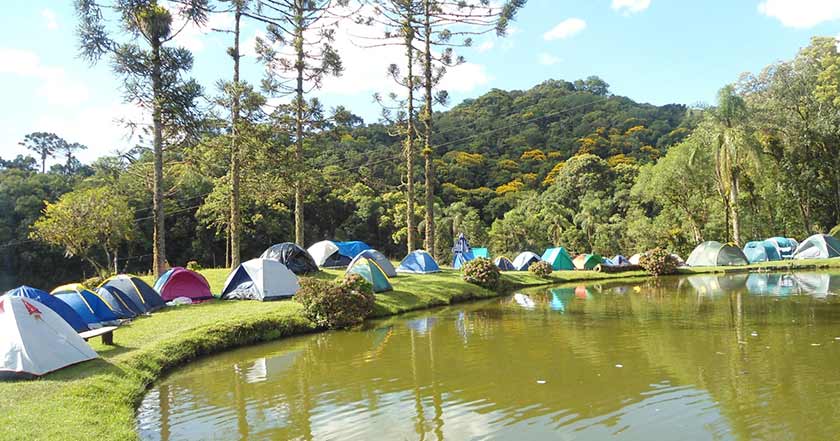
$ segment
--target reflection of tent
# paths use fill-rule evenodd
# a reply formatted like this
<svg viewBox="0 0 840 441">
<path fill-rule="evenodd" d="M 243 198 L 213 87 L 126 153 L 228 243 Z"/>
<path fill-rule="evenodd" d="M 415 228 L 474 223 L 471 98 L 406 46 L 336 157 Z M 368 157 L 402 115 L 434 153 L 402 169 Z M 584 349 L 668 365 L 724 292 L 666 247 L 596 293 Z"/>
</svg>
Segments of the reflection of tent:
<svg viewBox="0 0 840 441">
<path fill-rule="evenodd" d="M 481 257 L 484 258 L 490 258 L 490 254 L 488 248 L 472 248 L 472 252 L 474 257 L 477 258 Z"/>
<path fill-rule="evenodd" d="M 747 274 L 734 274 L 730 275 L 700 275 L 690 276 L 686 278 L 690 284 L 699 294 L 709 296 L 714 296 L 728 293 L 745 287 L 747 279 Z"/>
<path fill-rule="evenodd" d="M 210 299 L 213 297 L 210 291 L 209 283 L 202 275 L 194 271 L 181 267 L 173 267 L 159 277 L 154 286 L 155 290 L 159 292 L 162 299 L 167 302 L 180 297 L 186 297 L 194 301 L 198 301 Z"/>
<path fill-rule="evenodd" d="M 781 275 L 779 274 L 753 273 L 748 276 L 746 283 L 747 289 L 750 294 L 757 295 L 784 296 L 795 295 L 798 290 L 798 284 L 795 277 L 788 274 Z"/>
<path fill-rule="evenodd" d="M 642 256 L 642 254 L 640 253 L 636 253 L 638 254 L 634 254 L 629 260 L 629 263 L 632 265 L 638 265 L 640 264 L 640 260 Z"/>
<path fill-rule="evenodd" d="M 293 296 L 299 288 L 297 276 L 283 264 L 275 260 L 267 259 L 253 259 L 241 264 L 228 276 L 221 294 L 221 299 L 230 300 L 234 299 L 267 301 Z"/>
<path fill-rule="evenodd" d="M 165 306 L 165 304 L 158 292 L 141 279 L 135 276 L 121 274 L 110 278 L 102 285 L 106 287 L 112 286 L 115 287 L 124 293 L 133 301 L 135 305 L 142 309 L 141 313 L 153 312 Z"/>
<path fill-rule="evenodd" d="M 11 297 L 23 297 L 35 300 L 46 306 L 61 317 L 65 321 L 77 332 L 87 331 L 90 329 L 86 322 L 82 319 L 74 309 L 65 303 L 62 299 L 52 296 L 44 291 L 24 285 L 9 291 L 6 294 Z"/>
<path fill-rule="evenodd" d="M 416 250 L 406 256 L 401 262 L 396 271 L 398 272 L 413 273 L 417 273 L 421 274 L 439 272 L 440 268 L 433 258 L 433 257 L 423 250 Z"/>
<path fill-rule="evenodd" d="M 526 251 L 521 253 L 516 257 L 512 263 L 515 270 L 518 271 L 524 271 L 528 270 L 531 264 L 540 261 L 540 257 L 534 253 L 529 251 Z"/>
<path fill-rule="evenodd" d="M 690 255 L 687 261 L 688 266 L 726 266 L 747 265 L 748 261 L 743 252 L 738 248 L 731 245 L 725 245 L 715 241 L 709 241 L 702 243 L 695 248 Z"/>
<path fill-rule="evenodd" d="M 135 304 L 128 295 L 113 286 L 102 286 L 97 291 L 98 296 L 103 299 L 120 318 L 128 319 L 136 317 L 138 315 L 142 314 L 142 309 Z"/>
<path fill-rule="evenodd" d="M 796 249 L 799 244 L 795 239 L 782 237 L 771 237 L 765 241 L 773 243 L 776 247 L 780 255 L 784 259 L 788 259 L 792 258 L 794 253 Z"/>
<path fill-rule="evenodd" d="M 776 246 L 775 242 L 765 241 L 753 241 L 746 244 L 743 250 L 744 254 L 750 263 L 781 260 L 782 258 Z"/>
<path fill-rule="evenodd" d="M 452 250 L 453 256 L 452 267 L 455 269 L 459 269 L 467 262 L 475 258 L 467 240 L 463 233 L 459 233 L 458 237 Z"/>
<path fill-rule="evenodd" d="M 832 236 L 823 234 L 816 234 L 803 241 L 797 248 L 793 257 L 796 259 L 802 259 L 825 258 L 840 257 L 840 240 Z"/>
<path fill-rule="evenodd" d="M 596 266 L 603 262 L 603 258 L 596 254 L 580 254 L 574 258 L 573 262 L 576 269 L 581 270 L 592 270 Z"/>
<path fill-rule="evenodd" d="M 556 271 L 561 270 L 573 270 L 574 266 L 571 258 L 565 248 L 561 247 L 547 248 L 542 256 L 541 260 L 548 262 L 552 267 L 552 269 Z"/>
<path fill-rule="evenodd" d="M 14 296 L 3 296 L 0 300 L 0 356 L 0 378 L 17 379 L 43 375 L 70 365 L 97 358 L 97 354 L 62 317 L 43 304 L 32 299 Z"/>
<path fill-rule="evenodd" d="M 390 277 L 394 277 L 397 275 L 394 266 L 387 257 L 377 250 L 371 249 L 363 251 L 354 257 L 348 266 L 352 266 L 355 261 L 361 258 L 371 259 L 377 263 L 386 276 Z"/>
<path fill-rule="evenodd" d="M 508 258 L 504 256 L 500 256 L 494 260 L 494 264 L 502 271 L 512 271 L 516 269 L 513 264 Z"/>
<path fill-rule="evenodd" d="M 87 323 L 90 328 L 95 328 L 117 324 L 119 318 L 111 309 L 106 302 L 97 295 L 80 284 L 68 284 L 56 288 L 50 293 L 62 300 L 77 312 L 82 319 Z"/>
<path fill-rule="evenodd" d="M 360 241 L 354 241 L 338 242 L 326 240 L 315 243 L 310 246 L 307 250 L 318 266 L 329 268 L 346 267 L 354 257 L 364 251 L 372 248 L 365 243 Z"/>
<path fill-rule="evenodd" d="M 536 304 L 528 295 L 520 293 L 516 293 L 513 297 L 514 302 L 520 306 L 526 309 L 531 309 L 535 308 Z"/>
<path fill-rule="evenodd" d="M 318 266 L 312 257 L 306 250 L 295 244 L 290 242 L 275 244 L 264 251 L 260 258 L 265 259 L 275 260 L 284 265 L 295 274 L 304 274 L 318 271 Z"/>
<path fill-rule="evenodd" d="M 371 284 L 375 293 L 384 292 L 393 290 L 393 288 L 384 272 L 374 260 L 363 257 L 358 259 L 354 259 L 354 263 L 348 267 L 346 274 L 358 274 Z"/>
</svg>

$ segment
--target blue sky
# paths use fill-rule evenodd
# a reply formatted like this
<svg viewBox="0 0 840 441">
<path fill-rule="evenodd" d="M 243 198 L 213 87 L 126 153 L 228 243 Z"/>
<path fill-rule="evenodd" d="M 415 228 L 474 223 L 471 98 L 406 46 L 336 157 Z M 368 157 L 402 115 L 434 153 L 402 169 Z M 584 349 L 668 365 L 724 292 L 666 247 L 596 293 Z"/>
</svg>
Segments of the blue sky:
<svg viewBox="0 0 840 441">
<path fill-rule="evenodd" d="M 469 62 L 450 71 L 444 84 L 454 104 L 492 89 L 526 89 L 549 78 L 571 80 L 597 74 L 611 85 L 611 92 L 653 104 L 712 102 L 718 89 L 744 72 L 754 72 L 775 61 L 789 59 L 815 35 L 840 36 L 840 0 L 529 0 L 507 37 L 480 36 L 472 47 L 461 52 Z M 74 12 L 71 0 L 8 0 L 0 25 L 0 75 L 3 105 L 0 111 L 0 158 L 10 158 L 24 150 L 17 144 L 27 132 L 52 131 L 70 141 L 83 143 L 91 147 L 80 156 L 84 162 L 133 144 L 116 118 L 138 119 L 144 117 L 136 108 L 122 102 L 119 79 L 111 73 L 107 61 L 92 67 L 78 57 Z M 348 35 L 363 32 L 348 25 L 340 32 L 338 45 L 347 68 L 343 77 L 328 80 L 323 90 L 315 93 L 329 106 L 343 104 L 369 121 L 378 119 L 378 107 L 370 99 L 374 92 L 394 89 L 384 74 L 387 64 L 401 61 L 399 51 L 393 48 L 363 49 L 351 43 Z M 194 76 L 211 92 L 217 79 L 230 77 L 231 61 L 223 52 L 229 44 L 228 36 L 188 27 L 176 41 L 195 52 Z M 258 84 L 263 69 L 251 60 L 246 60 L 242 79 Z M 243 44 L 251 46 L 261 27 L 250 23 L 243 30 Z M 211 27 L 224 28 L 229 24 L 229 17 L 215 16 Z"/>
</svg>

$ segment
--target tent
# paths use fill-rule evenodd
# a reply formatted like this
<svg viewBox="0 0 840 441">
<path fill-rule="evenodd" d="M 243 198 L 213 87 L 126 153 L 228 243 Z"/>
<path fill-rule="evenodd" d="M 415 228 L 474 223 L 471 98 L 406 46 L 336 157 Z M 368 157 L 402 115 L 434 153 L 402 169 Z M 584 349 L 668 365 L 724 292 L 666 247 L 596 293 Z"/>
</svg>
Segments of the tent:
<svg viewBox="0 0 840 441">
<path fill-rule="evenodd" d="M 725 245 L 715 241 L 710 241 L 702 243 L 695 248 L 690 255 L 686 263 L 690 266 L 727 266 L 748 265 L 748 259 L 740 249 L 731 245 Z"/>
<path fill-rule="evenodd" d="M 296 244 L 289 242 L 276 244 L 266 249 L 260 257 L 260 259 L 266 259 L 275 260 L 284 265 L 295 274 L 304 274 L 312 272 L 317 272 L 319 269 L 313 258 L 307 251 Z"/>
<path fill-rule="evenodd" d="M 89 326 L 78 314 L 74 309 L 65 303 L 62 299 L 55 297 L 44 291 L 24 285 L 7 292 L 6 295 L 10 297 L 23 297 L 35 300 L 44 305 L 60 316 L 65 321 L 77 332 L 82 332 L 90 330 Z"/>
<path fill-rule="evenodd" d="M 148 313 L 153 312 L 165 306 L 165 303 L 159 294 L 150 286 L 140 278 L 132 275 L 121 274 L 112 277 L 106 280 L 102 286 L 107 287 L 114 287 L 126 294 L 141 311 L 141 313 Z"/>
<path fill-rule="evenodd" d="M 604 259 L 600 256 L 596 254 L 580 254 L 573 259 L 573 262 L 576 269 L 581 270 L 592 270 L 596 266 L 602 263 Z"/>
<path fill-rule="evenodd" d="M 771 237 L 765 241 L 774 243 L 782 259 L 791 259 L 799 244 L 795 239 L 782 237 Z"/>
<path fill-rule="evenodd" d="M 357 259 L 348 267 L 346 274 L 357 274 L 361 276 L 371 284 L 375 293 L 384 292 L 393 290 L 393 288 L 384 272 L 376 262 L 375 260 L 362 257 Z"/>
<path fill-rule="evenodd" d="M 165 302 L 181 297 L 186 297 L 195 302 L 210 299 L 213 297 L 210 291 L 209 283 L 202 275 L 194 271 L 181 267 L 175 267 L 170 269 L 160 276 L 156 282 L 154 288 Z"/>
<path fill-rule="evenodd" d="M 482 258 L 490 258 L 490 254 L 488 248 L 472 248 L 472 252 L 474 257 L 477 258 L 481 257 Z"/>
<path fill-rule="evenodd" d="M 467 262 L 475 258 L 467 240 L 463 233 L 459 233 L 454 246 L 452 249 L 453 255 L 452 267 L 455 269 L 459 269 Z"/>
<path fill-rule="evenodd" d="M 387 257 L 379 251 L 372 249 L 363 251 L 356 255 L 348 266 L 352 266 L 358 259 L 365 258 L 375 261 L 384 274 L 389 277 L 396 277 L 397 275 L 396 270 L 393 265 Z"/>
<path fill-rule="evenodd" d="M 372 248 L 364 242 L 358 241 L 337 242 L 326 240 L 315 243 L 310 246 L 307 250 L 319 267 L 335 268 L 336 267 L 346 267 L 355 256 L 361 252 Z"/>
<path fill-rule="evenodd" d="M 500 256 L 494 260 L 494 264 L 502 271 L 512 271 L 516 269 L 513 264 L 508 258 L 504 256 Z"/>
<path fill-rule="evenodd" d="M 88 325 L 92 329 L 104 326 L 108 326 L 118 324 L 119 318 L 111 309 L 106 302 L 97 295 L 79 283 L 74 284 L 63 285 L 56 288 L 51 292 L 52 295 L 61 299 L 76 311 Z"/>
<path fill-rule="evenodd" d="M 221 294 L 221 299 L 228 300 L 238 299 L 243 300 L 256 300 L 265 301 L 278 299 L 286 297 L 292 297 L 300 288 L 297 276 L 283 264 L 275 260 L 258 258 L 250 260 L 241 264 L 233 271 L 228 276 Z"/>
<path fill-rule="evenodd" d="M 610 259 L 609 258 L 609 263 L 613 265 L 614 266 L 624 266 L 629 265 L 631 264 L 629 260 L 625 257 L 622 255 L 617 255 Z"/>
<path fill-rule="evenodd" d="M 399 272 L 424 274 L 438 272 L 441 270 L 433 257 L 423 250 L 416 250 L 406 256 L 401 262 L 396 271 Z"/>
<path fill-rule="evenodd" d="M 102 286 L 97 291 L 98 296 L 104 301 L 105 301 L 118 317 L 125 319 L 130 319 L 142 314 L 142 309 L 135 304 L 127 294 L 112 286 Z"/>
<path fill-rule="evenodd" d="M 744 254 L 750 263 L 769 261 L 774 261 L 783 260 L 775 243 L 776 242 L 766 241 L 753 241 L 746 244 L 743 250 Z"/>
<path fill-rule="evenodd" d="M 553 270 L 573 270 L 574 266 L 571 258 L 567 251 L 563 247 L 547 248 L 540 259 L 551 264 Z"/>
<path fill-rule="evenodd" d="M 97 358 L 97 354 L 61 316 L 45 305 L 33 299 L 15 296 L 3 296 L 0 300 L 0 333 L 3 337 L 0 341 L 0 379 L 18 379 L 40 376 L 70 365 Z"/>
<path fill-rule="evenodd" d="M 629 260 L 629 263 L 632 265 L 638 265 L 640 264 L 640 260 L 642 256 L 642 254 L 640 253 L 636 253 L 638 254 L 634 254 Z"/>
<path fill-rule="evenodd" d="M 840 240 L 832 236 L 823 234 L 816 234 L 806 239 L 799 245 L 794 253 L 793 258 L 798 259 L 829 258 L 836 257 L 840 257 Z"/>
<path fill-rule="evenodd" d="M 529 251 L 526 251 L 521 253 L 514 259 L 512 263 L 514 270 L 519 271 L 527 271 L 532 263 L 537 262 L 541 260 L 539 256 L 534 253 Z"/>
</svg>

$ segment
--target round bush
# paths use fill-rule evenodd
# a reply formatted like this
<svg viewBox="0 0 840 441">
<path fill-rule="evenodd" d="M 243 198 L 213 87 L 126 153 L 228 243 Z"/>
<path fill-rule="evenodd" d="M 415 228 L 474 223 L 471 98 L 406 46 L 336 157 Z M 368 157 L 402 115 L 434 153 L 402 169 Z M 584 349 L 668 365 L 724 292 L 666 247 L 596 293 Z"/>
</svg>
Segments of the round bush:
<svg viewBox="0 0 840 441">
<path fill-rule="evenodd" d="M 639 264 L 647 272 L 655 276 L 671 274 L 675 274 L 677 272 L 678 262 L 671 254 L 670 252 L 662 248 L 658 247 L 643 254 L 640 258 Z"/>
<path fill-rule="evenodd" d="M 303 306 L 303 315 L 319 326 L 332 329 L 345 328 L 356 325 L 364 321 L 373 311 L 375 300 L 371 284 L 358 274 L 348 274 L 341 280 L 333 282 L 310 278 L 300 278 L 300 289 L 293 298 Z"/>
<path fill-rule="evenodd" d="M 529 271 L 535 275 L 541 278 L 549 278 L 553 271 L 552 266 L 547 262 L 542 260 L 529 265 Z"/>
<path fill-rule="evenodd" d="M 500 278 L 500 272 L 498 268 L 490 259 L 484 258 L 476 258 L 466 263 L 463 267 L 463 278 L 466 282 L 478 285 L 490 289 L 495 289 L 498 285 Z"/>
</svg>

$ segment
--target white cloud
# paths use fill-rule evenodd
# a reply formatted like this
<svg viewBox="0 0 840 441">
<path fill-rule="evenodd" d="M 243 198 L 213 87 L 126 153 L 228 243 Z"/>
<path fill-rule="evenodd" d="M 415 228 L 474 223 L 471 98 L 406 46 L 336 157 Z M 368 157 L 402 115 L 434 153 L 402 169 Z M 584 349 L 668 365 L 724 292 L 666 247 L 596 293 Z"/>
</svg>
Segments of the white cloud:
<svg viewBox="0 0 840 441">
<path fill-rule="evenodd" d="M 5 60 L 0 65 L 0 76 L 5 74 L 35 80 L 41 82 L 35 90 L 35 95 L 45 98 L 48 104 L 62 106 L 75 106 L 89 98 L 90 94 L 88 89 L 83 83 L 69 79 L 64 69 L 60 67 L 47 66 L 41 63 L 39 56 L 31 51 L 7 48 L 0 48 L 0 59 Z"/>
<path fill-rule="evenodd" d="M 54 11 L 48 8 L 46 8 L 41 11 L 41 15 L 44 19 L 48 30 L 55 30 L 59 28 L 57 17 Z"/>
<path fill-rule="evenodd" d="M 641 12 L 649 8 L 652 0 L 612 0 L 611 7 L 613 10 L 629 15 L 629 14 Z"/>
<path fill-rule="evenodd" d="M 538 59 L 539 64 L 548 66 L 557 64 L 563 60 L 555 56 L 544 52 L 539 54 Z"/>
<path fill-rule="evenodd" d="M 487 40 L 480 44 L 477 48 L 478 52 L 483 53 L 488 51 L 494 48 L 495 44 L 492 40 Z"/>
<path fill-rule="evenodd" d="M 487 72 L 484 65 L 468 62 L 448 69 L 446 74 L 441 81 L 440 88 L 449 92 L 470 92 L 479 86 L 489 83 L 492 79 Z"/>
<path fill-rule="evenodd" d="M 213 30 L 228 30 L 233 29 L 234 19 L 232 15 L 227 13 L 215 13 L 209 15 L 207 23 L 203 26 L 199 27 L 192 23 L 184 25 L 184 19 L 177 12 L 179 6 L 170 1 L 164 4 L 172 11 L 173 19 L 172 28 L 177 31 L 181 30 L 174 39 L 175 44 L 190 50 L 192 52 L 201 52 L 206 46 L 208 35 L 216 32 Z"/>
<path fill-rule="evenodd" d="M 543 35 L 543 38 L 548 41 L 568 38 L 582 31 L 586 28 L 586 22 L 579 18 L 570 18 L 565 20 L 564 20 L 555 26 Z"/>
<path fill-rule="evenodd" d="M 809 28 L 823 22 L 832 21 L 840 19 L 840 1 L 836 0 L 764 0 L 758 6 L 758 11 L 766 16 L 776 18 L 786 27 L 801 28 Z"/>
</svg>

